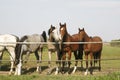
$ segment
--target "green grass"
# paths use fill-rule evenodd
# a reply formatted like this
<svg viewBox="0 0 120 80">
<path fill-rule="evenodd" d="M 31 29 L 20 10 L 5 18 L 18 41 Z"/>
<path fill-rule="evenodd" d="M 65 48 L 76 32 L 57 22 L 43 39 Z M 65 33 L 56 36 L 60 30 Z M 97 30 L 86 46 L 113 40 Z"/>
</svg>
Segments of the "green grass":
<svg viewBox="0 0 120 80">
<path fill-rule="evenodd" d="M 93 75 L 88 74 L 87 76 L 84 76 L 84 71 L 80 70 L 77 70 L 75 74 L 71 74 L 69 75 L 65 74 L 61 74 L 61 73 L 56 76 L 55 74 L 54 76 L 54 72 L 50 75 L 46 75 L 48 69 L 47 65 L 48 67 L 48 62 L 42 62 L 41 67 L 42 65 L 42 73 L 40 74 L 36 72 L 35 73 L 36 66 L 36 62 L 31 62 L 27 61 L 29 62 L 25 64 L 23 64 L 23 69 L 22 67 L 23 71 L 22 69 L 23 72 L 21 76 L 17 76 L 4 74 L 0 74 L 0 79 L 3 80 L 59 80 L 57 79 L 62 80 L 74 80 L 72 79 L 77 80 L 120 80 L 120 60 L 103 60 L 102 62 L 101 60 L 102 70 L 99 72 L 96 68 L 93 72 Z M 108 46 L 104 46 L 103 48 L 102 55 L 102 59 L 115 59 L 120 58 L 120 47 L 114 47 Z M 2 65 L 1 71 L 9 71 L 10 66 L 10 62 L 2 62 L 1 67 Z M 47 49 L 44 49 L 43 58 L 43 60 L 48 60 L 48 56 Z M 3 58 L 3 60 L 9 60 L 9 56 L 5 51 Z M 33 55 L 35 54 L 31 54 L 29 60 L 36 60 L 35 56 Z M 52 54 L 52 60 L 55 60 L 55 54 Z M 55 67 L 55 62 L 53 62 L 51 63 L 53 68 Z M 72 62 L 71 68 L 73 68 L 75 62 Z M 72 54 L 72 60 L 74 60 L 74 56 Z M 28 68 L 29 66 L 29 70 L 26 69 L 26 67 Z M 80 66 L 80 62 L 78 66 L 79 68 Z M 84 63 L 84 68 L 85 66 L 85 61 Z"/>
<path fill-rule="evenodd" d="M 88 76 L 84 76 L 78 75 L 80 76 L 71 75 L 65 76 L 67 75 L 59 75 L 55 76 L 51 75 L 26 75 L 16 76 L 2 75 L 0 77 L 1 80 L 120 80 L 120 73 L 110 73 L 110 74 L 99 76 L 90 75 Z"/>
</svg>

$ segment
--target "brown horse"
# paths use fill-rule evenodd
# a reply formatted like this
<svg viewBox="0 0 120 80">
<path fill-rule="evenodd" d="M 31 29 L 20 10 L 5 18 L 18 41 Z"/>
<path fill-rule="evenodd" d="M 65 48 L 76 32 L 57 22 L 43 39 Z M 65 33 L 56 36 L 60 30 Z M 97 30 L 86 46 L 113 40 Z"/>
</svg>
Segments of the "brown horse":
<svg viewBox="0 0 120 80">
<path fill-rule="evenodd" d="M 70 44 L 66 43 L 68 44 L 64 44 L 64 42 L 79 42 L 79 35 L 76 34 L 72 36 L 68 33 L 66 27 L 66 23 L 62 24 L 60 22 L 59 26 L 60 24 L 60 30 L 59 28 L 60 32 L 60 33 L 62 41 L 61 47 L 62 55 L 62 60 L 66 60 L 66 53 L 68 53 L 68 67 L 70 71 L 70 67 L 71 61 L 70 62 L 72 53 L 73 51 L 75 54 L 75 58 L 78 59 L 79 59 L 77 56 L 77 55 L 76 51 L 80 49 L 80 45 L 78 44 L 74 44 L 68 43 Z M 62 71 L 64 69 L 65 61 L 63 61 Z M 74 73 L 76 69 L 75 69 L 77 65 L 77 62 L 74 68 L 73 73 Z M 83 52 L 83 51 L 78 51 L 81 52 L 82 52 L 81 54 L 83 54 Z M 76 37 L 77 35 L 77 39 Z M 83 55 L 81 55 L 79 55 L 81 56 Z M 68 72 L 69 72 L 69 71 L 68 70 Z"/>
<path fill-rule="evenodd" d="M 79 33 L 80 41 L 85 42 L 95 42 L 93 43 L 87 43 L 83 45 L 84 50 L 85 54 L 86 64 L 86 70 L 85 75 L 89 74 L 88 73 L 88 55 L 90 55 L 90 64 L 92 68 L 92 61 L 94 58 L 94 67 L 95 65 L 95 61 L 96 63 L 98 58 L 99 64 L 99 72 L 101 69 L 101 60 L 100 62 L 101 56 L 102 47 L 103 43 L 102 45 L 102 39 L 101 38 L 97 36 L 93 37 L 89 37 L 85 31 L 84 28 L 83 29 L 79 29 Z M 99 43 L 94 43 L 97 42 Z M 92 75 L 92 72 L 91 73 Z"/>
<path fill-rule="evenodd" d="M 78 60 L 80 60 L 82 69 L 83 68 L 83 61 L 82 60 L 83 60 L 83 44 L 79 44 L 79 43 L 77 45 L 79 45 L 79 48 L 77 46 L 76 49 L 73 50 L 74 55 L 76 62 L 72 73 L 75 73 L 76 70 L 77 69 L 77 65 L 78 65 Z M 79 33 L 72 35 L 72 38 L 75 40 L 75 42 L 79 42 L 81 40 L 79 39 Z M 76 50 L 77 49 L 77 50 Z"/>
</svg>

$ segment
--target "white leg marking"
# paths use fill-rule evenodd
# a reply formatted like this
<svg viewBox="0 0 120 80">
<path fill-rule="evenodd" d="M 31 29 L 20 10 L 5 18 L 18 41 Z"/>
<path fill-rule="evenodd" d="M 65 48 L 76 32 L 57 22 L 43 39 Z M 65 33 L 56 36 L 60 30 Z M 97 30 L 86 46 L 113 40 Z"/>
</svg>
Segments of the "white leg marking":
<svg viewBox="0 0 120 80">
<path fill-rule="evenodd" d="M 88 75 L 88 69 L 86 69 L 86 71 L 84 75 Z"/>
<path fill-rule="evenodd" d="M 77 66 L 74 66 L 74 68 L 72 74 L 74 74 L 76 72 Z"/>
<path fill-rule="evenodd" d="M 55 75 L 57 75 L 59 70 L 59 68 L 57 66 L 56 69 Z"/>
</svg>

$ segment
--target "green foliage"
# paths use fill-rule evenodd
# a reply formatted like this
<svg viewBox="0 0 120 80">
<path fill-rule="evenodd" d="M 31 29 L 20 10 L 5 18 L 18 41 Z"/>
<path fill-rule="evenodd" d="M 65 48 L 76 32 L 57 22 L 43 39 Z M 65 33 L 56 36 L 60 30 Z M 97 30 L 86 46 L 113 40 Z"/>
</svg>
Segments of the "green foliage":
<svg viewBox="0 0 120 80">
<path fill-rule="evenodd" d="M 112 73 L 102 76 L 104 75 L 100 76 L 96 76 L 90 75 L 86 76 L 76 75 L 78 76 L 70 75 L 56 75 L 58 76 L 52 75 L 27 75 L 15 76 L 11 75 L 13 76 L 3 75 L 1 75 L 0 78 L 2 80 L 120 80 L 120 72 L 115 72 L 117 73 Z"/>
</svg>

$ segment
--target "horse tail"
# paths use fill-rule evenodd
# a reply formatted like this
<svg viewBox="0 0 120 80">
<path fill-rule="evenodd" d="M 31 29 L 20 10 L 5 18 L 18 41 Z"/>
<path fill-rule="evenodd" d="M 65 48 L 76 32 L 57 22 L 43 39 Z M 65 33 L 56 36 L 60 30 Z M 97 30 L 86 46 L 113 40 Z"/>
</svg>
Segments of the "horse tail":
<svg viewBox="0 0 120 80">
<path fill-rule="evenodd" d="M 47 38 L 46 33 L 47 32 L 43 31 L 42 36 L 43 37 L 45 42 L 47 41 Z"/>
<path fill-rule="evenodd" d="M 19 62 L 20 54 L 21 52 L 22 44 L 17 44 L 15 48 L 15 55 L 16 53 L 15 60 L 15 64 L 16 66 Z M 21 39 L 18 39 L 19 42 L 21 42 L 25 41 L 28 37 L 27 36 L 23 36 Z"/>
<path fill-rule="evenodd" d="M 94 59 L 96 60 L 94 60 L 96 64 L 97 62 L 101 57 L 101 51 L 103 50 L 98 51 L 98 52 L 94 54 Z"/>
</svg>

